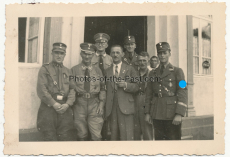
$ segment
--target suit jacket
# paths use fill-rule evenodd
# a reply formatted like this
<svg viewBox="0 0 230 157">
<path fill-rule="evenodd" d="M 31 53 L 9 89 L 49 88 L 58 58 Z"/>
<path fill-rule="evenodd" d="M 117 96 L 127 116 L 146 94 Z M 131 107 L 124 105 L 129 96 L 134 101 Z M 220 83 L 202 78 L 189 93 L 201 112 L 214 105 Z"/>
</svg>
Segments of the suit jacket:
<svg viewBox="0 0 230 157">
<path fill-rule="evenodd" d="M 118 102 L 120 109 L 123 114 L 134 114 L 135 112 L 135 108 L 133 94 L 138 91 L 138 86 L 137 82 L 132 82 L 131 78 L 130 80 L 126 80 L 127 84 L 127 88 L 119 88 L 118 86 L 117 92 L 115 89 L 115 82 L 106 80 L 107 95 L 106 102 L 106 117 L 108 117 L 111 113 L 113 104 L 113 100 L 115 91 L 118 95 Z M 135 69 L 132 66 L 122 63 L 119 75 L 120 78 L 124 79 L 127 77 L 133 78 L 137 76 Z M 109 78 L 113 77 L 114 76 L 113 71 L 113 65 L 107 69 L 106 70 L 106 77 Z"/>
<path fill-rule="evenodd" d="M 171 64 L 169 63 L 162 74 L 160 72 L 161 66 L 157 66 L 159 67 L 155 70 L 152 70 L 149 75 L 149 77 L 156 77 L 160 79 L 153 82 L 148 82 L 147 88 L 146 91 L 145 108 L 145 112 L 150 114 L 151 115 L 153 119 L 166 120 L 171 120 L 174 118 L 175 114 L 179 114 L 183 116 L 185 115 L 187 107 L 187 88 L 182 88 L 178 85 L 181 80 L 185 80 L 184 74 L 182 69 L 177 67 L 175 67 Z M 156 95 L 161 95 L 161 94 L 164 96 L 160 98 Z"/>
</svg>

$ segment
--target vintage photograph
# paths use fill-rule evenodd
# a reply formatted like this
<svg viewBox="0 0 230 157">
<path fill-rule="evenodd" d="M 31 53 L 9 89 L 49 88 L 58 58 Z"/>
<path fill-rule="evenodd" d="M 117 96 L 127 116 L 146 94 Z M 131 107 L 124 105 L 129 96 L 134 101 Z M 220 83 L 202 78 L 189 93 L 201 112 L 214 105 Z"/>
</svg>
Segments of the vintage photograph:
<svg viewBox="0 0 230 157">
<path fill-rule="evenodd" d="M 213 70 L 212 31 L 213 19 L 212 15 L 177 15 L 169 16 L 162 15 L 158 16 L 93 16 L 79 17 L 18 17 L 18 34 L 19 90 L 19 141 L 119 141 L 142 140 L 213 140 L 214 136 L 213 105 Z M 122 81 L 99 79 L 112 76 L 123 78 Z M 143 80 L 152 77 L 159 77 L 160 79 L 155 81 Z M 96 81 L 79 79 L 81 77 L 96 78 Z M 128 77 L 144 78 L 137 81 L 126 79 Z"/>
<path fill-rule="evenodd" d="M 6 77 L 5 81 L 4 134 L 4 154 L 33 155 L 159 155 L 212 155 L 224 153 L 225 117 L 225 27 L 225 3 L 181 3 L 173 4 L 169 3 L 117 4 L 96 4 L 42 4 L 10 5 L 6 7 L 6 40 L 5 61 Z"/>
</svg>

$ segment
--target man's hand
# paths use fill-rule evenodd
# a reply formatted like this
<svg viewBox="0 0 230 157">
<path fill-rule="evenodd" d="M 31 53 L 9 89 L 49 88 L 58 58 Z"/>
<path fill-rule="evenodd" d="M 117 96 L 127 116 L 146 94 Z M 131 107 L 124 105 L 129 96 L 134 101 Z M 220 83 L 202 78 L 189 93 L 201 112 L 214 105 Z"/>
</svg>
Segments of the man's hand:
<svg viewBox="0 0 230 157">
<path fill-rule="evenodd" d="M 152 120 L 150 114 L 146 114 L 145 117 L 145 121 L 149 123 L 150 124 L 152 124 Z"/>
<path fill-rule="evenodd" d="M 121 88 L 126 88 L 126 82 L 122 80 L 123 81 L 117 82 L 116 81 L 117 86 Z"/>
<path fill-rule="evenodd" d="M 62 104 L 60 109 L 56 110 L 59 114 L 61 114 L 65 113 L 65 112 L 69 107 L 69 105 L 67 104 Z"/>
<path fill-rule="evenodd" d="M 60 110 L 62 106 L 61 105 L 61 104 L 56 102 L 53 106 L 53 107 L 56 111 Z"/>
<path fill-rule="evenodd" d="M 96 114 L 103 115 L 104 111 L 104 102 L 101 101 L 98 105 L 97 110 L 96 112 L 98 113 Z"/>
<path fill-rule="evenodd" d="M 173 125 L 177 125 L 181 124 L 182 120 L 182 116 L 178 114 L 176 114 L 174 118 L 172 123 Z"/>
</svg>

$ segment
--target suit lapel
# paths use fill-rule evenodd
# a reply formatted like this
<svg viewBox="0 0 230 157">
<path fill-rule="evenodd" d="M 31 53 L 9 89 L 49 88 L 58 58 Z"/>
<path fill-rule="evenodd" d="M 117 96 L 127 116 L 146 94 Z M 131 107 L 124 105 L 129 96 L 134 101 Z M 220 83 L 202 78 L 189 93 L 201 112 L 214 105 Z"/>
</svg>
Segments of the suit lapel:
<svg viewBox="0 0 230 157">
<path fill-rule="evenodd" d="M 111 79 L 114 75 L 113 74 L 113 63 L 112 66 L 109 67 L 108 72 L 108 77 L 110 78 L 111 76 Z M 110 80 L 112 81 L 109 81 L 109 82 L 114 89 L 114 81 Z"/>
<path fill-rule="evenodd" d="M 127 65 L 123 63 L 122 62 L 120 70 L 119 77 L 124 78 L 127 70 L 126 71 L 126 67 Z"/>
</svg>

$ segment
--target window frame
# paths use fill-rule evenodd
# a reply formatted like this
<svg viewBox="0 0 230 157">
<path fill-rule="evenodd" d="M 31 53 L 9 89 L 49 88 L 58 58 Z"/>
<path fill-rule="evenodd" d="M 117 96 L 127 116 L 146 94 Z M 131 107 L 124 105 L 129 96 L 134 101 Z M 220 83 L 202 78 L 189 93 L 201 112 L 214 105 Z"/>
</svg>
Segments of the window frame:
<svg viewBox="0 0 230 157">
<path fill-rule="evenodd" d="M 32 17 L 26 17 L 27 19 L 26 28 L 25 51 L 25 62 L 18 62 L 18 66 L 23 68 L 24 67 L 39 67 L 41 66 L 43 62 L 42 63 L 43 59 L 43 44 L 44 34 L 45 18 L 43 17 L 39 17 L 39 23 L 38 38 L 37 55 L 37 62 L 33 63 L 28 63 L 28 42 L 30 38 L 29 37 L 29 26 L 30 18 Z"/>
<path fill-rule="evenodd" d="M 210 47 L 211 51 L 211 56 L 210 58 L 208 57 L 203 56 L 203 48 L 202 39 L 201 41 L 202 37 L 202 31 L 198 31 L 199 35 L 198 33 L 199 49 L 199 73 L 195 73 L 193 69 L 193 72 L 194 76 L 200 76 L 213 77 L 213 38 L 212 40 L 213 34 L 213 18 L 210 19 L 203 16 L 198 16 L 194 15 L 191 17 L 196 18 L 199 20 L 199 30 L 203 29 L 201 27 L 201 21 L 203 20 L 209 22 L 211 25 L 211 49 Z M 202 65 L 202 60 L 203 58 L 210 59 L 211 59 L 211 66 L 210 64 L 211 70 L 211 74 L 203 74 Z M 193 59 L 195 57 L 197 57 L 193 55 Z M 195 64 L 194 62 L 193 64 Z"/>
</svg>

